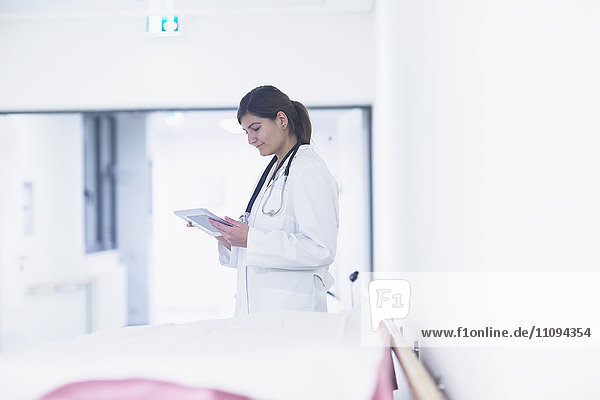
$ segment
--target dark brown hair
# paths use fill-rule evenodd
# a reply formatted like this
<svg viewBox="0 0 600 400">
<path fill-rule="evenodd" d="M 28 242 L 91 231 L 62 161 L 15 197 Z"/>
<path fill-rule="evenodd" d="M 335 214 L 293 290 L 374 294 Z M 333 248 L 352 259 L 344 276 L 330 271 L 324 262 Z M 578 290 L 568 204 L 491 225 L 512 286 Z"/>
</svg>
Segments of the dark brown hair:
<svg viewBox="0 0 600 400">
<path fill-rule="evenodd" d="M 285 94 L 275 87 L 270 85 L 267 85 L 254 88 L 241 99 L 237 112 L 237 118 L 240 125 L 242 116 L 249 113 L 262 118 L 268 118 L 275 121 L 278 112 L 281 111 L 285 113 L 288 119 L 288 125 L 291 133 L 296 136 L 300 145 L 310 143 L 312 127 L 307 109 L 303 104 L 297 101 L 293 101 Z"/>
</svg>

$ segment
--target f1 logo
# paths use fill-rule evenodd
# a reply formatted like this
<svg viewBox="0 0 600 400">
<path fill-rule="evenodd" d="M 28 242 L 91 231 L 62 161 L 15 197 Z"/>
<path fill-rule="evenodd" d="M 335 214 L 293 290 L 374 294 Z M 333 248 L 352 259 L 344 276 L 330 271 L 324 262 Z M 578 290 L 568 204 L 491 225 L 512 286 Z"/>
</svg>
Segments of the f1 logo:
<svg viewBox="0 0 600 400">
<path fill-rule="evenodd" d="M 410 303 L 410 295 L 411 289 L 410 284 L 407 280 L 399 279 L 382 279 L 378 280 L 374 280 L 369 283 L 369 302 L 371 314 L 371 325 L 372 331 L 376 331 L 381 321 L 385 319 L 400 319 L 408 316 Z"/>
</svg>

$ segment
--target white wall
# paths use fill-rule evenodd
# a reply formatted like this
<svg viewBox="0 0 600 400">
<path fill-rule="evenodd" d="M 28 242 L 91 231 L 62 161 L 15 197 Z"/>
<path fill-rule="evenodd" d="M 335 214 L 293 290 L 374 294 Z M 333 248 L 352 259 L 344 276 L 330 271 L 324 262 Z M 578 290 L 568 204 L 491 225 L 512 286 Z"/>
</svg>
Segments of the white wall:
<svg viewBox="0 0 600 400">
<path fill-rule="evenodd" d="M 10 128 L 8 116 L 0 116 L 0 161 L 0 187 L 2 191 L 0 198 L 0 351 L 10 342 L 15 340 L 20 335 L 23 325 L 23 315 L 19 311 L 23 309 L 24 301 L 24 294 L 23 279 L 19 264 L 23 249 L 22 236 L 15 234 L 15 227 L 21 227 L 23 214 L 19 212 L 22 206 L 22 200 L 16 193 L 21 193 L 21 181 L 19 176 L 14 173 L 14 165 L 18 165 L 19 155 L 17 138 Z"/>
<path fill-rule="evenodd" d="M 23 182 L 31 182 L 33 189 L 33 234 L 24 235 L 24 222 L 22 217 L 13 232 L 23 238 L 22 255 L 25 259 L 22 272 L 26 283 L 37 283 L 52 279 L 57 280 L 73 277 L 79 270 L 84 251 L 83 230 L 83 202 L 82 189 L 83 185 L 82 124 L 81 116 L 74 114 L 60 115 L 13 115 L 8 117 L 8 130 L 15 137 L 18 162 L 12 166 L 12 173 L 19 177 L 18 188 L 8 188 L 4 195 L 19 198 L 20 208 L 11 211 L 23 215 Z"/>
<path fill-rule="evenodd" d="M 495 268 L 561 270 L 568 265 L 584 270 L 597 268 L 600 257 L 591 250 L 600 237 L 596 222 L 600 222 L 600 212 L 595 205 L 600 199 L 595 173 L 599 166 L 595 152 L 600 140 L 596 134 L 600 124 L 594 114 L 600 105 L 596 92 L 600 87 L 600 77 L 595 72 L 600 64 L 598 32 L 594 19 L 600 12 L 599 7 L 589 2 L 576 7 L 564 2 L 448 2 L 441 1 L 389 3 L 382 0 L 380 10 L 381 30 L 379 34 L 379 77 L 374 139 L 376 191 L 381 207 L 376 207 L 379 217 L 390 212 L 397 201 L 400 206 L 402 231 L 408 245 L 402 255 L 401 267 L 431 270 Z M 381 265 L 392 256 L 384 235 L 379 236 Z M 396 222 L 377 217 L 381 232 L 388 232 Z M 387 187 L 390 180 L 399 184 Z"/>
<path fill-rule="evenodd" d="M 371 13 L 337 14 L 266 15 L 258 13 L 253 15 L 220 15 L 187 17 L 182 19 L 182 36 L 167 38 L 145 37 L 143 18 L 31 19 L 5 19 L 0 26 L 0 53 L 5 55 L 0 63 L 0 111 L 44 110 L 121 109 L 234 106 L 247 91 L 260 84 L 271 83 L 308 105 L 366 104 L 372 101 L 374 93 L 373 17 Z"/>
<path fill-rule="evenodd" d="M 48 304 L 58 304 L 62 301 L 53 292 L 46 289 L 51 282 L 81 279 L 81 263 L 83 256 L 82 161 L 82 133 L 81 118 L 76 115 L 14 115 L 2 117 L 2 134 L 0 138 L 1 156 L 3 171 L 0 181 L 2 189 L 2 203 L 0 207 L 0 253 L 0 285 L 2 289 L 0 311 L 2 346 L 9 347 L 45 334 L 27 330 L 47 322 L 50 316 Z M 52 320 L 55 331 L 85 333 L 85 315 L 78 311 L 85 308 L 85 303 L 81 302 L 81 306 L 63 310 L 66 317 L 63 321 Z M 27 204 L 24 186 L 25 181 L 32 185 L 31 202 Z M 24 210 L 26 204 L 32 214 L 27 218 Z M 37 294 L 43 289 L 39 285 L 44 285 L 44 299 Z M 25 232 L 28 219 L 30 232 Z"/>
<path fill-rule="evenodd" d="M 381 271 L 558 271 L 596 271 L 600 263 L 597 243 L 600 239 L 600 188 L 597 183 L 600 160 L 596 154 L 599 147 L 600 71 L 600 4 L 590 1 L 458 1 L 430 0 L 417 2 L 382 0 L 377 2 L 378 76 L 374 131 L 375 267 Z M 600 355 L 597 348 L 556 348 L 534 349 L 526 348 L 432 348 L 422 350 L 423 358 L 436 375 L 441 375 L 451 398 L 597 398 L 599 394 L 592 372 Z M 532 299 L 537 288 L 531 286 Z"/>
</svg>

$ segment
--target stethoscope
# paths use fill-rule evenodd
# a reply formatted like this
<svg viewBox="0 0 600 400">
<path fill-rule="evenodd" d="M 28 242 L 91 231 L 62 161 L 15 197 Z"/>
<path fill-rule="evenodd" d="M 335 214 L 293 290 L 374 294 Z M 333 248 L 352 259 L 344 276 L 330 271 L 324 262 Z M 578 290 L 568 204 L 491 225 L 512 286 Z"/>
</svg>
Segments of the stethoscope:
<svg viewBox="0 0 600 400">
<path fill-rule="evenodd" d="M 291 163 L 300 146 L 299 142 L 285 155 L 272 175 L 268 185 L 268 195 L 261 208 L 262 213 L 272 217 L 278 215 L 281 211 L 283 207 L 283 195 L 289 174 Z M 265 210 L 265 206 L 270 200 L 274 186 L 276 185 L 270 183 L 275 180 L 278 170 L 284 163 L 289 156 L 289 160 L 284 171 L 284 178 L 280 198 L 280 203 L 277 210 L 273 209 Z M 254 191 L 243 215 L 239 216 L 242 223 L 248 224 L 250 213 L 254 203 L 264 184 L 270 171 L 275 163 L 277 162 L 277 156 L 274 156 L 264 171 Z"/>
</svg>

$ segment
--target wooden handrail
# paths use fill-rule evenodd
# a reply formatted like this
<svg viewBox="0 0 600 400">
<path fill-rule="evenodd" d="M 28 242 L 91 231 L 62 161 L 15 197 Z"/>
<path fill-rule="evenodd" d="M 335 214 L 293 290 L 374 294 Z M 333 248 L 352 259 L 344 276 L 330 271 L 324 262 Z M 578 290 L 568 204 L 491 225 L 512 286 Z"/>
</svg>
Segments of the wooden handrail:
<svg viewBox="0 0 600 400">
<path fill-rule="evenodd" d="M 445 398 L 438 388 L 434 380 L 406 342 L 400 329 L 394 320 L 391 319 L 382 321 L 391 337 L 392 343 L 392 348 L 397 357 L 411 389 L 413 393 L 415 400 L 445 400 Z"/>
</svg>

